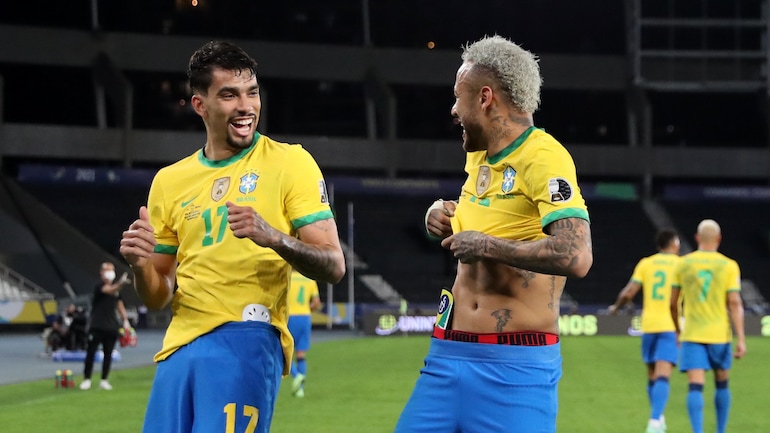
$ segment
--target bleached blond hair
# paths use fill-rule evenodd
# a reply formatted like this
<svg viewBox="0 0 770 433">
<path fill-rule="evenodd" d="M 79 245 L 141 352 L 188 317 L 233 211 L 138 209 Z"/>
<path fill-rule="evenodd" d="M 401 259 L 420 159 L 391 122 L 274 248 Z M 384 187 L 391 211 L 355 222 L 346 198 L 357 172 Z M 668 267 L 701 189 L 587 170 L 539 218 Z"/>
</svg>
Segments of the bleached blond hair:
<svg viewBox="0 0 770 433">
<path fill-rule="evenodd" d="M 485 37 L 463 47 L 462 60 L 474 64 L 473 68 L 480 67 L 494 75 L 503 91 L 513 105 L 521 111 L 527 113 L 533 113 L 538 109 L 540 102 L 540 91 L 542 80 L 537 57 L 532 53 L 522 48 L 517 44 L 499 35 Z"/>
<path fill-rule="evenodd" d="M 719 225 L 715 220 L 711 219 L 703 219 L 699 224 L 697 228 L 697 233 L 703 235 L 703 234 L 712 235 L 717 235 L 721 234 L 721 229 Z"/>
</svg>

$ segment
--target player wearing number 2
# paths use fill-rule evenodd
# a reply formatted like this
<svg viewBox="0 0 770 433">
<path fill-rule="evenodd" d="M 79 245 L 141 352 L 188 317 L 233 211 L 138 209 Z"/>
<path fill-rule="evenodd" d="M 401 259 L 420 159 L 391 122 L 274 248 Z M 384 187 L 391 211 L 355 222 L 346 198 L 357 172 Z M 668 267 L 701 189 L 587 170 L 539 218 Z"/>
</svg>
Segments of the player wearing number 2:
<svg viewBox="0 0 770 433">
<path fill-rule="evenodd" d="M 663 414 L 670 394 L 669 380 L 678 356 L 676 330 L 670 309 L 673 274 L 679 261 L 680 240 L 676 232 L 670 229 L 663 229 L 657 233 L 655 241 L 658 253 L 641 259 L 636 266 L 629 281 L 619 294 L 615 303 L 609 307 L 609 312 L 614 315 L 619 308 L 631 301 L 641 288 L 643 292 L 643 304 L 641 320 L 642 340 L 641 348 L 643 361 L 647 366 L 648 374 L 647 393 L 651 408 L 651 412 L 646 433 L 658 433 L 666 430 L 665 419 Z"/>
<path fill-rule="evenodd" d="M 294 361 L 291 366 L 292 386 L 292 394 L 297 397 L 304 397 L 304 384 L 307 373 L 306 362 L 306 354 L 310 347 L 310 341 L 312 325 L 312 312 L 321 306 L 317 282 L 293 270 L 288 296 L 288 327 L 294 339 L 295 348 Z"/>
<path fill-rule="evenodd" d="M 703 433 L 703 410 L 704 406 L 703 389 L 706 371 L 714 369 L 717 433 L 725 433 L 731 399 L 728 383 L 732 359 L 732 344 L 733 337 L 730 321 L 737 337 L 734 356 L 740 359 L 746 352 L 744 329 L 744 311 L 740 293 L 741 286 L 739 266 L 736 262 L 717 251 L 721 241 L 721 228 L 715 220 L 705 219 L 698 226 L 696 236 L 698 250 L 683 256 L 675 274 L 679 281 L 674 281 L 671 302 L 672 317 L 678 317 L 678 297 L 683 297 L 684 323 L 680 334 L 681 348 L 680 370 L 687 373 L 689 388 L 687 396 L 687 409 L 693 433 Z"/>
<path fill-rule="evenodd" d="M 205 44 L 192 55 L 187 71 L 193 95 L 190 104 L 206 126 L 206 145 L 189 156 L 159 171 L 151 184 L 147 206 L 140 208 L 139 216 L 123 234 L 120 251 L 133 269 L 136 290 L 147 308 L 160 309 L 171 303 L 172 318 L 160 351 L 155 358 L 158 365 L 144 420 L 144 433 L 188 433 L 193 432 L 268 433 L 281 375 L 288 375 L 294 344 L 287 327 L 287 294 L 292 267 L 317 280 L 337 283 L 345 273 L 344 260 L 321 171 L 310 154 L 300 146 L 277 142 L 256 131 L 261 108 L 255 61 L 243 50 L 231 44 L 217 41 Z"/>
</svg>

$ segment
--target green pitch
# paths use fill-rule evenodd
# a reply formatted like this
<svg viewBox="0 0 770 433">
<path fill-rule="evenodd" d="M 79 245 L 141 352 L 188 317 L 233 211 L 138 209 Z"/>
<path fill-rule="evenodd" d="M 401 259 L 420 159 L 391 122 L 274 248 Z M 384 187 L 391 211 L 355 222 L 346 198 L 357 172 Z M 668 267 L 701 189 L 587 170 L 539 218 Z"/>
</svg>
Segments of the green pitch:
<svg viewBox="0 0 770 433">
<path fill-rule="evenodd" d="M 418 375 L 429 341 L 427 337 L 366 338 L 315 343 L 308 355 L 308 374 L 305 399 L 290 396 L 290 380 L 285 380 L 280 391 L 272 429 L 272 433 L 390 433 Z M 639 359 L 639 339 L 627 337 L 564 337 L 563 342 L 564 374 L 560 387 L 559 432 L 582 433 L 638 433 L 644 430 L 649 411 L 645 390 L 645 370 Z M 5 433 L 24 433 L 36 431 L 55 431 L 59 433 L 135 433 L 141 431 L 143 415 L 155 367 L 138 369 L 114 371 L 111 377 L 114 391 L 67 389 L 54 389 L 53 379 L 0 387 L 0 429 Z M 770 419 L 766 412 L 770 404 L 767 360 L 770 356 L 770 342 L 760 337 L 748 339 L 748 357 L 735 362 L 730 383 L 733 401 L 728 430 L 738 432 L 770 432 Z M 685 407 L 686 379 L 683 374 L 675 373 L 671 382 L 672 392 L 666 414 L 670 432 L 685 433 L 690 431 Z M 707 382 L 705 390 L 705 431 L 714 431 L 713 383 Z"/>
</svg>

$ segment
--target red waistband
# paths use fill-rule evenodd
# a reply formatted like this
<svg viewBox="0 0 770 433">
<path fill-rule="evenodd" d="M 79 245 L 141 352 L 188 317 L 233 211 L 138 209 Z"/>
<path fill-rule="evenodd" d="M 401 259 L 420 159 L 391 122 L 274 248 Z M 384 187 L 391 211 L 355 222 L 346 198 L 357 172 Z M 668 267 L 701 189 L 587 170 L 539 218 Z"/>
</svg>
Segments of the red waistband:
<svg viewBox="0 0 770 433">
<path fill-rule="evenodd" d="M 543 346 L 555 344 L 559 342 L 559 335 L 551 333 L 528 331 L 505 333 L 485 333 L 481 334 L 452 330 L 445 330 L 434 326 L 432 337 L 445 340 L 468 342 L 505 345 L 528 346 Z"/>
</svg>

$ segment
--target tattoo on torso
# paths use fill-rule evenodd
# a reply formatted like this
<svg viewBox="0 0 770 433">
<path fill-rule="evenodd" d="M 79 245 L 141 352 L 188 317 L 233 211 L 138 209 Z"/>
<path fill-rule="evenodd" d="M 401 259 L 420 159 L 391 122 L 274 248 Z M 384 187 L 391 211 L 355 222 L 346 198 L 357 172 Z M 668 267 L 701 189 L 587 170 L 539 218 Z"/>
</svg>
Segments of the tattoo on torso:
<svg viewBox="0 0 770 433">
<path fill-rule="evenodd" d="M 548 303 L 548 307 L 551 311 L 555 311 L 555 297 L 554 299 L 555 291 L 556 277 L 551 275 L 550 280 L 550 287 L 549 291 L 550 297 L 550 302 Z"/>
<path fill-rule="evenodd" d="M 496 332 L 502 332 L 506 324 L 510 321 L 511 317 L 511 309 L 501 309 L 492 312 L 491 315 L 497 319 Z"/>
</svg>

